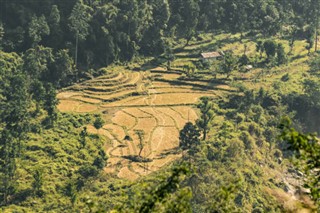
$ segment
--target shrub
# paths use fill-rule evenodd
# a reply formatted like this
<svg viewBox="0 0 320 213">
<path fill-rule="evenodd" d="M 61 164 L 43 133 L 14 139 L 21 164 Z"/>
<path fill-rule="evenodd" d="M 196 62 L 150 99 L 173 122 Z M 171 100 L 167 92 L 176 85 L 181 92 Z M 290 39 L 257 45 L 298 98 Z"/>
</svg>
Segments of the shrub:
<svg viewBox="0 0 320 213">
<path fill-rule="evenodd" d="M 245 149 L 250 150 L 254 149 L 255 145 L 255 141 L 254 140 L 248 132 L 242 132 L 239 138 L 240 138 L 241 142 L 242 140 L 245 146 Z"/>
<path fill-rule="evenodd" d="M 289 73 L 287 73 L 281 77 L 281 81 L 286 82 L 290 80 L 290 76 Z"/>
<path fill-rule="evenodd" d="M 95 166 L 87 165 L 83 165 L 85 166 L 81 166 L 77 172 L 84 178 L 87 178 L 97 176 L 99 172 L 97 168 Z"/>
<path fill-rule="evenodd" d="M 102 116 L 98 116 L 95 120 L 94 123 L 94 127 L 99 130 L 101 128 L 102 128 L 105 123 L 105 121 L 100 117 Z"/>
</svg>

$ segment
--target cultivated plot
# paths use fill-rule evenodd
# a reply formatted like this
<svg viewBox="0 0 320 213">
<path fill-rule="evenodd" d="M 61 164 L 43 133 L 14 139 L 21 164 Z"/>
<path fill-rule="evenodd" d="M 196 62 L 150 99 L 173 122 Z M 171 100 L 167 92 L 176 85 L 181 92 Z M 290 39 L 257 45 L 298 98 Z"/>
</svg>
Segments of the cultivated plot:
<svg viewBox="0 0 320 213">
<path fill-rule="evenodd" d="M 181 156 L 180 152 L 174 152 L 179 145 L 179 132 L 188 121 L 194 122 L 198 118 L 195 107 L 200 97 L 206 96 L 215 97 L 219 94 L 214 90 L 208 91 L 206 88 L 211 85 L 204 81 L 193 81 L 192 84 L 182 82 L 178 84 L 177 83 L 183 74 L 159 69 L 154 72 L 130 72 L 126 71 L 117 73 L 110 73 L 100 77 L 68 88 L 57 95 L 60 101 L 59 110 L 63 112 L 92 113 L 108 113 L 112 109 L 111 119 L 106 120 L 106 125 L 98 131 L 91 126 L 87 129 L 92 133 L 97 133 L 107 138 L 109 142 L 106 145 L 105 149 L 109 157 L 105 171 L 116 175 L 121 178 L 125 178 L 133 180 L 157 170 Z M 222 88 L 227 89 L 227 85 L 217 85 Z M 152 79 L 152 75 L 157 77 Z"/>
</svg>

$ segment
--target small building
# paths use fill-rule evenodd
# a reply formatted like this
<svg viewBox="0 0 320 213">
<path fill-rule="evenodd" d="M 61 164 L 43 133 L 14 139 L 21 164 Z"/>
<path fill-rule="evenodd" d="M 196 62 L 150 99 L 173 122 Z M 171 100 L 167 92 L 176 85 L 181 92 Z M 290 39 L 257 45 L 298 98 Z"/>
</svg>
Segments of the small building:
<svg viewBox="0 0 320 213">
<path fill-rule="evenodd" d="M 223 57 L 223 54 L 219 52 L 203 52 L 205 53 L 201 53 L 201 55 L 202 59 L 207 60 L 218 59 Z"/>
<path fill-rule="evenodd" d="M 246 65 L 245 68 L 246 71 L 249 71 L 253 69 L 253 66 L 251 65 Z"/>
</svg>

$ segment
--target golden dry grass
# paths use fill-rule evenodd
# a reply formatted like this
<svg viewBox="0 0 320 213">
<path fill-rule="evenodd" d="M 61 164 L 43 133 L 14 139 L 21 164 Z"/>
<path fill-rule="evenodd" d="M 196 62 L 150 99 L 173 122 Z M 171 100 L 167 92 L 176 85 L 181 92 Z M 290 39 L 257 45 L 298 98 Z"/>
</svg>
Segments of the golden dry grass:
<svg viewBox="0 0 320 213">
<path fill-rule="evenodd" d="M 171 107 L 171 109 L 180 114 L 183 118 L 187 120 L 194 121 L 198 118 L 198 116 L 195 111 L 192 107 L 184 106 L 174 106 L 176 107 Z"/>
<path fill-rule="evenodd" d="M 187 122 L 188 120 L 183 118 L 179 113 L 175 111 L 170 108 L 166 107 L 161 108 L 157 109 L 171 117 L 174 121 L 176 126 L 177 126 L 178 129 L 182 129 Z M 194 110 L 191 108 L 190 106 L 190 110 Z"/>
<path fill-rule="evenodd" d="M 161 111 L 156 108 L 151 108 L 151 107 L 149 108 L 143 108 L 143 112 L 144 111 L 152 115 L 157 121 L 157 125 L 164 126 L 175 126 L 174 120 L 172 118 L 165 114 Z"/>
<path fill-rule="evenodd" d="M 75 111 L 81 113 L 93 112 L 98 110 L 98 107 L 94 105 L 87 104 L 83 104 L 79 106 Z"/>
<path fill-rule="evenodd" d="M 169 83 L 156 81 L 152 83 L 152 86 L 155 87 L 171 87 L 173 86 Z"/>
<path fill-rule="evenodd" d="M 154 171 L 150 170 L 149 165 L 151 163 L 132 163 L 131 166 L 132 170 L 141 175 L 142 176 L 150 174 L 150 173 Z"/>
<path fill-rule="evenodd" d="M 178 147 L 179 143 L 178 138 L 179 138 L 179 134 L 178 130 L 173 127 L 157 127 L 154 132 L 151 141 L 151 147 L 155 152 L 156 153 L 152 153 L 152 157 L 156 157 L 156 156 L 164 151 L 167 151 L 175 148 Z"/>
<path fill-rule="evenodd" d="M 129 106 L 136 105 L 144 105 L 144 97 L 138 96 L 140 97 L 127 97 L 118 101 L 108 102 L 110 103 L 101 104 L 100 106 L 104 108 L 115 107 Z"/>
<path fill-rule="evenodd" d="M 154 88 L 154 89 L 149 91 L 150 94 L 155 94 L 168 93 L 172 94 L 170 93 L 190 93 L 194 94 L 199 93 L 203 93 L 204 91 L 202 90 L 192 89 L 192 87 L 182 88 L 174 88 L 170 87 L 168 88 Z"/>
<path fill-rule="evenodd" d="M 77 108 L 81 103 L 77 101 L 67 100 L 60 100 L 59 104 L 58 105 L 58 110 L 62 112 L 72 112 L 76 110 Z"/>
<path fill-rule="evenodd" d="M 104 129 L 108 130 L 111 134 L 116 136 L 117 139 L 122 140 L 124 139 L 126 135 L 124 129 L 122 127 L 112 124 L 106 124 L 108 125 L 104 125 L 103 128 Z"/>
<path fill-rule="evenodd" d="M 148 168 L 153 171 L 156 171 L 168 164 L 177 159 L 181 158 L 183 156 L 180 154 L 176 154 L 178 155 L 171 155 L 167 156 L 164 158 L 154 159 L 153 162 L 149 163 L 148 166 L 149 166 Z"/>
<path fill-rule="evenodd" d="M 197 103 L 200 97 L 207 96 L 214 96 L 213 94 L 207 93 L 197 94 L 179 93 L 175 93 L 173 94 L 161 94 L 155 95 L 155 99 L 152 104 L 157 105 L 166 105 L 185 104 L 193 104 Z"/>
<path fill-rule="evenodd" d="M 91 98 L 89 98 L 81 96 L 73 96 L 72 99 L 78 100 L 86 103 L 97 104 L 101 102 L 102 101 L 97 99 Z"/>
<path fill-rule="evenodd" d="M 158 67 L 151 69 L 151 71 L 167 71 L 167 69 L 163 67 Z"/>
<path fill-rule="evenodd" d="M 145 135 L 144 137 L 146 142 L 147 141 L 150 139 L 151 134 L 153 130 L 157 125 L 156 119 L 152 117 L 153 118 L 143 118 L 139 119 L 137 125 L 135 126 L 133 131 L 129 132 L 133 135 L 135 135 L 134 130 L 142 130 L 146 133 L 144 133 Z"/>
<path fill-rule="evenodd" d="M 130 95 L 135 92 L 137 91 L 135 90 L 124 90 L 126 91 L 117 92 L 112 94 L 106 95 L 91 95 L 89 96 L 96 99 L 107 100 L 113 99 L 115 98 L 119 98 L 123 96 Z M 99 102 L 101 102 L 100 100 Z"/>
<path fill-rule="evenodd" d="M 131 172 L 133 171 L 130 171 L 128 167 L 124 167 L 119 171 L 118 176 L 120 178 L 124 178 L 130 180 L 135 180 L 140 177 L 138 176 L 140 175 L 136 175 L 138 174 Z"/>
<path fill-rule="evenodd" d="M 136 123 L 135 118 L 128 114 L 123 111 L 117 111 L 112 119 L 112 122 L 118 125 L 127 128 L 125 129 L 130 129 L 134 127 Z"/>
<path fill-rule="evenodd" d="M 79 96 L 83 94 L 79 92 L 73 92 L 65 91 L 67 92 L 62 92 L 57 95 L 57 98 L 61 100 L 62 99 L 66 99 L 70 98 L 74 96 Z"/>
<path fill-rule="evenodd" d="M 138 108 L 126 108 L 128 109 L 123 109 L 123 111 L 137 118 L 150 118 L 152 117 L 148 114 L 142 111 Z"/>
<path fill-rule="evenodd" d="M 171 80 L 175 80 L 179 78 L 180 77 L 182 76 L 179 74 L 162 74 L 162 78 L 164 79 Z"/>
</svg>

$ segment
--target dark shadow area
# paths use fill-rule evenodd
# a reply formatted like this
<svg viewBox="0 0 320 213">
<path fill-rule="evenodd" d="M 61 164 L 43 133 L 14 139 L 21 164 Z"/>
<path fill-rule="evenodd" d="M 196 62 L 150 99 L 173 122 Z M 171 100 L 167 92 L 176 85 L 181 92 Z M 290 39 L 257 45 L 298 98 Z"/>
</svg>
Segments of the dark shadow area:
<svg viewBox="0 0 320 213">
<path fill-rule="evenodd" d="M 28 189 L 26 189 L 18 191 L 12 199 L 11 204 L 19 205 L 21 203 L 25 201 L 31 196 L 32 196 L 33 192 L 34 191 L 30 188 Z"/>
<path fill-rule="evenodd" d="M 145 163 L 154 161 L 152 159 L 143 157 L 136 155 L 129 155 L 127 156 L 123 156 L 124 159 L 127 159 L 134 162 L 140 162 Z"/>
<path fill-rule="evenodd" d="M 162 159 L 168 156 L 169 155 L 173 155 L 180 154 L 181 152 L 181 151 L 180 147 L 177 147 L 173 149 L 172 149 L 163 150 L 165 151 L 158 155 L 158 158 L 155 159 Z"/>
<path fill-rule="evenodd" d="M 170 80 L 159 78 L 154 79 L 157 81 L 168 83 L 172 85 L 173 86 L 191 86 L 196 90 L 201 90 L 206 91 L 212 89 L 225 91 L 229 91 L 231 90 L 221 88 L 217 88 L 216 86 L 221 85 L 227 85 L 225 82 L 229 80 L 230 81 L 229 79 L 220 79 L 204 80 L 200 80 L 202 81 L 206 83 L 209 83 L 209 85 L 201 85 L 193 83 L 193 82 L 198 81 L 200 81 L 196 79 L 186 81 L 176 80 Z"/>
</svg>

